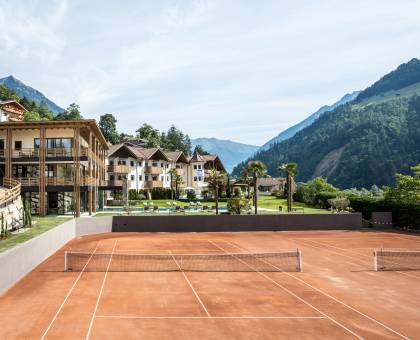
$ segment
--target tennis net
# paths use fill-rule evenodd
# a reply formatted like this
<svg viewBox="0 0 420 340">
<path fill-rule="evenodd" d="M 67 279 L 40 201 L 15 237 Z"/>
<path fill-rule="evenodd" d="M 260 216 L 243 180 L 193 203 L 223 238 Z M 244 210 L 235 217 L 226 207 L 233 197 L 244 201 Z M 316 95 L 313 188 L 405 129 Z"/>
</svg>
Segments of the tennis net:
<svg viewBox="0 0 420 340">
<path fill-rule="evenodd" d="M 381 249 L 374 251 L 374 267 L 375 271 L 391 271 L 420 270 L 420 250 L 397 250 Z"/>
<path fill-rule="evenodd" d="M 301 253 L 298 251 L 273 253 L 241 253 L 211 254 L 146 254 L 112 253 L 65 252 L 65 271 L 110 272 L 155 272 L 178 271 L 224 272 L 256 272 L 301 271 Z"/>
</svg>

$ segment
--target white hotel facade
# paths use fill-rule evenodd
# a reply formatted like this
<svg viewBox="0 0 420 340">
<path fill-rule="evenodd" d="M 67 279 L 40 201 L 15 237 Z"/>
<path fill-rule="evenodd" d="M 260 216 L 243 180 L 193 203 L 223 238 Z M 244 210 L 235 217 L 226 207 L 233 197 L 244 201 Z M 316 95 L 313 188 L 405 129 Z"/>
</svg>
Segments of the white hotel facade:
<svg viewBox="0 0 420 340">
<path fill-rule="evenodd" d="M 214 169 L 221 171 L 225 171 L 224 166 L 217 155 L 202 155 L 195 153 L 192 157 L 188 157 L 181 151 L 167 151 L 160 148 L 147 148 L 141 147 L 129 142 L 119 144 L 111 146 L 107 153 L 106 163 L 108 187 L 118 189 L 122 187 L 123 183 L 126 178 L 128 189 L 137 189 L 170 188 L 171 184 L 170 170 L 175 168 L 178 175 L 182 176 L 183 181 L 180 188 L 189 188 L 194 190 L 199 194 L 207 185 L 205 178 L 209 170 Z"/>
</svg>

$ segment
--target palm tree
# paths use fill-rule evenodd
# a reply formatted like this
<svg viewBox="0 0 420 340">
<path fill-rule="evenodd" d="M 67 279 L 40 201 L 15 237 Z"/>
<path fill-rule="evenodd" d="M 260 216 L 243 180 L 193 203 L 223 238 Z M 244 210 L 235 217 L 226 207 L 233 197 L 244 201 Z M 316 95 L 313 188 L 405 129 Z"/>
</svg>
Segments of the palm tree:
<svg viewBox="0 0 420 340">
<path fill-rule="evenodd" d="M 216 216 L 218 213 L 218 204 L 219 188 L 224 186 L 226 181 L 226 174 L 223 172 L 218 171 L 214 169 L 211 169 L 206 178 L 209 187 L 213 190 L 214 194 L 215 203 L 216 209 Z"/>
<path fill-rule="evenodd" d="M 265 164 L 260 161 L 249 161 L 247 165 L 248 172 L 252 174 L 254 190 L 254 204 L 255 214 L 257 214 L 257 200 L 258 195 L 257 180 L 258 178 L 263 176 L 266 172 L 266 168 Z"/>
<path fill-rule="evenodd" d="M 247 184 L 247 199 L 250 199 L 250 187 L 249 174 L 249 170 L 247 166 L 248 165 L 245 165 L 242 170 L 241 179 L 243 182 Z"/>
<path fill-rule="evenodd" d="M 173 168 L 169 170 L 170 178 L 171 178 L 170 185 L 171 185 L 172 201 L 174 198 L 178 198 L 179 194 L 179 187 L 182 183 L 183 181 L 183 177 L 177 173 L 177 172 L 176 168 Z M 175 184 L 175 194 L 174 196 L 174 191 L 173 184 Z"/>
<path fill-rule="evenodd" d="M 288 211 L 289 213 L 292 209 L 292 185 L 293 179 L 297 174 L 298 172 L 297 167 L 297 163 L 292 162 L 290 163 L 284 163 L 279 165 L 278 170 L 282 172 L 285 172 L 287 177 L 286 179 L 287 187 L 287 205 Z"/>
</svg>

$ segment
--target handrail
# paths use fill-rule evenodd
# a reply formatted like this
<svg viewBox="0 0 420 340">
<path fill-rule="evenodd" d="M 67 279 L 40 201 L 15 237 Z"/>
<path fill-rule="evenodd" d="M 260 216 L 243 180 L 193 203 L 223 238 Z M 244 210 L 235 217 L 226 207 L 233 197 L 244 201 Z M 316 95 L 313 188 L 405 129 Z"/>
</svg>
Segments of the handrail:
<svg viewBox="0 0 420 340">
<path fill-rule="evenodd" d="M 20 196 L 21 190 L 21 184 L 18 180 L 11 178 L 3 178 L 3 184 L 4 190 L 0 191 L 0 206 L 2 207 L 7 206 L 10 202 L 11 201 L 13 202 L 16 198 Z"/>
</svg>

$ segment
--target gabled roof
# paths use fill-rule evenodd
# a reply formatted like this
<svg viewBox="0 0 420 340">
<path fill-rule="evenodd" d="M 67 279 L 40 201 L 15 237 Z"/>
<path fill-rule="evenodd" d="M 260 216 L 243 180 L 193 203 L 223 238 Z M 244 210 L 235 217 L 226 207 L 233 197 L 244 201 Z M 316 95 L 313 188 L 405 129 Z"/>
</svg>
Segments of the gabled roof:
<svg viewBox="0 0 420 340">
<path fill-rule="evenodd" d="M 168 161 L 170 160 L 161 148 L 146 148 L 138 147 L 134 146 L 129 143 L 120 143 L 110 146 L 107 154 L 109 158 L 114 155 L 118 152 L 122 150 L 128 153 L 133 157 L 139 159 L 143 159 L 148 160 L 153 158 L 162 159 Z"/>
<path fill-rule="evenodd" d="M 133 148 L 129 146 L 124 143 L 121 143 L 117 144 L 109 146 L 109 150 L 107 152 L 107 156 L 110 157 L 118 152 L 124 151 L 126 152 L 135 158 L 138 158 L 138 156 L 134 149 L 135 148 Z"/>
<path fill-rule="evenodd" d="M 4 105 L 11 104 L 13 104 L 17 106 L 24 111 L 27 112 L 28 110 L 22 105 L 17 101 L 15 100 L 7 100 L 5 101 L 0 101 L 0 107 Z"/>
<path fill-rule="evenodd" d="M 167 151 L 165 150 L 164 152 L 171 161 L 176 162 L 188 163 L 189 162 L 187 157 L 185 156 L 183 152 L 179 150 L 173 151 Z"/>
</svg>

